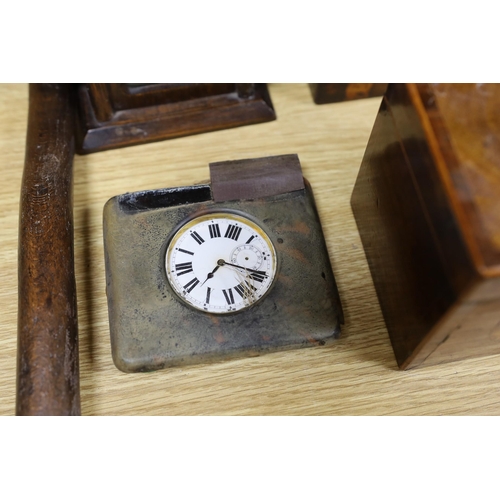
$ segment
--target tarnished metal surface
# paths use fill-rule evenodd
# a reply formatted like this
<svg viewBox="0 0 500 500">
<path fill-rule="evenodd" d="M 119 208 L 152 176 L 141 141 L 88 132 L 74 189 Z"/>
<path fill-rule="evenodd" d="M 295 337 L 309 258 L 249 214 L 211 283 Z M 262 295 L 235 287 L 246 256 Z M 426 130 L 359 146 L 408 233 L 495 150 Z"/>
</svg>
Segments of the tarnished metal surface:
<svg viewBox="0 0 500 500">
<path fill-rule="evenodd" d="M 110 199 L 104 209 L 104 235 L 110 329 L 113 358 L 117 368 L 127 372 L 155 370 L 161 368 L 260 354 L 264 352 L 325 344 L 339 337 L 342 320 L 341 306 L 320 223 L 309 184 L 305 182 L 305 189 L 266 198 L 219 203 L 213 202 L 209 185 L 126 194 Z M 279 266 L 276 282 L 267 297 L 248 310 L 224 316 L 195 311 L 181 302 L 173 293 L 167 280 L 164 265 L 168 241 L 179 227 L 192 217 L 221 208 L 242 213 L 258 222 L 270 236 L 278 254 Z"/>
</svg>

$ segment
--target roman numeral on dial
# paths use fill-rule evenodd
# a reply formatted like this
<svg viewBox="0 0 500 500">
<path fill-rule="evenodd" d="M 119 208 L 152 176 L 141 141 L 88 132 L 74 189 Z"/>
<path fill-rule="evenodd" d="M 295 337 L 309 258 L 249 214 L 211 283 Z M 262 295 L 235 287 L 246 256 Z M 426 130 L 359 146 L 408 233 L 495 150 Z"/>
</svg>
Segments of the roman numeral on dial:
<svg viewBox="0 0 500 500">
<path fill-rule="evenodd" d="M 238 285 L 234 287 L 235 291 L 243 298 L 248 297 L 252 295 L 252 290 L 254 291 L 258 290 L 255 287 L 247 282 L 239 284 Z"/>
<path fill-rule="evenodd" d="M 211 288 L 209 287 L 207 287 L 206 300 L 205 299 L 206 304 L 209 304 L 210 302 Z"/>
<path fill-rule="evenodd" d="M 226 231 L 225 236 L 226 238 L 230 238 L 237 241 L 241 232 L 241 227 L 238 227 L 234 225 L 229 225 Z"/>
<path fill-rule="evenodd" d="M 187 273 L 193 272 L 192 262 L 188 262 L 184 263 L 176 264 L 175 268 L 177 273 L 177 277 Z"/>
<path fill-rule="evenodd" d="M 197 243 L 201 245 L 205 240 L 195 231 L 189 234 L 194 238 Z"/>
<path fill-rule="evenodd" d="M 223 289 L 222 291 L 226 300 L 227 304 L 230 305 L 234 304 L 234 297 L 231 289 L 225 290 Z"/>
<path fill-rule="evenodd" d="M 198 279 L 196 278 L 194 278 L 194 279 L 187 283 L 183 288 L 189 293 L 200 283 Z"/>
<path fill-rule="evenodd" d="M 210 237 L 213 238 L 220 237 L 221 235 L 220 231 L 219 226 L 218 224 L 212 224 L 208 226 L 209 228 Z"/>
<path fill-rule="evenodd" d="M 267 274 L 263 271 L 252 271 L 250 274 L 250 278 L 261 283 L 263 282 L 263 281 L 267 276 Z"/>
</svg>

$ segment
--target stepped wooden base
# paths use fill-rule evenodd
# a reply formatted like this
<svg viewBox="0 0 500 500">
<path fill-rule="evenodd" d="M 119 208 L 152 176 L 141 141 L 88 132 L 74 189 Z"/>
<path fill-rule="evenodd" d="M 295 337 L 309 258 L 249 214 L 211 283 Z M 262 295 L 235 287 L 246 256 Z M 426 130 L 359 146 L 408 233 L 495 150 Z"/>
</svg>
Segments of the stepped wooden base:
<svg viewBox="0 0 500 500">
<path fill-rule="evenodd" d="M 276 118 L 274 110 L 265 84 L 145 84 L 141 86 L 125 84 L 82 84 L 79 89 L 79 123 L 77 139 L 77 152 L 83 154 L 161 140 L 270 121 Z"/>
</svg>

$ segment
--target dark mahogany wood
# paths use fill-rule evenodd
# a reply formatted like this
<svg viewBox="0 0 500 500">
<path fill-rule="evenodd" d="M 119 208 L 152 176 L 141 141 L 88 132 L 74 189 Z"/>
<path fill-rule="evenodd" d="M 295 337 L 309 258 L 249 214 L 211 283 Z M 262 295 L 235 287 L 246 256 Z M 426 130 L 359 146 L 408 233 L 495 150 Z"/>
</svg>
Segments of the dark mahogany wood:
<svg viewBox="0 0 500 500">
<path fill-rule="evenodd" d="M 500 85 L 448 84 L 390 84 L 374 124 L 351 200 L 353 210 L 398 364 L 402 368 L 410 368 L 500 352 L 500 114 Z"/>
<path fill-rule="evenodd" d="M 77 151 L 82 154 L 161 140 L 274 120 L 276 116 L 265 84 L 234 84 L 81 84 L 79 90 L 79 111 Z"/>
<path fill-rule="evenodd" d="M 98 85 L 109 94 L 114 110 L 122 110 L 168 104 L 195 99 L 204 98 L 234 92 L 235 90 L 235 84 L 226 83 L 220 84 L 167 83 L 145 84 L 134 84 L 110 83 L 108 84 L 92 84 Z"/>
<path fill-rule="evenodd" d="M 25 166 L 22 184 L 19 232 L 19 299 L 17 388 L 16 411 L 17 415 L 78 415 L 80 411 L 76 291 L 74 271 L 72 193 L 72 167 L 74 152 L 74 105 L 71 86 L 56 84 L 30 85 L 28 127 Z"/>
<path fill-rule="evenodd" d="M 384 95 L 387 87 L 387 83 L 316 83 L 309 84 L 315 104 L 323 104 L 339 102 L 371 97 L 376 97 Z"/>
</svg>

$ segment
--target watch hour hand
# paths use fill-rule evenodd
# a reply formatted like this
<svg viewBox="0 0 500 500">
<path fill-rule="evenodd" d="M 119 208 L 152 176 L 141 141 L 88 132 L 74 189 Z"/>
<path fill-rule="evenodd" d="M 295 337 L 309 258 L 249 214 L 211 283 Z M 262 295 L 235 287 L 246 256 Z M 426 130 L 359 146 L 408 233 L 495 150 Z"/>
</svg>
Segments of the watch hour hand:
<svg viewBox="0 0 500 500">
<path fill-rule="evenodd" d="M 200 287 L 204 285 L 206 282 L 208 280 L 212 278 L 217 270 L 219 269 L 220 265 L 217 265 L 211 272 L 207 274 L 207 278 L 205 280 L 200 286 Z"/>
</svg>

